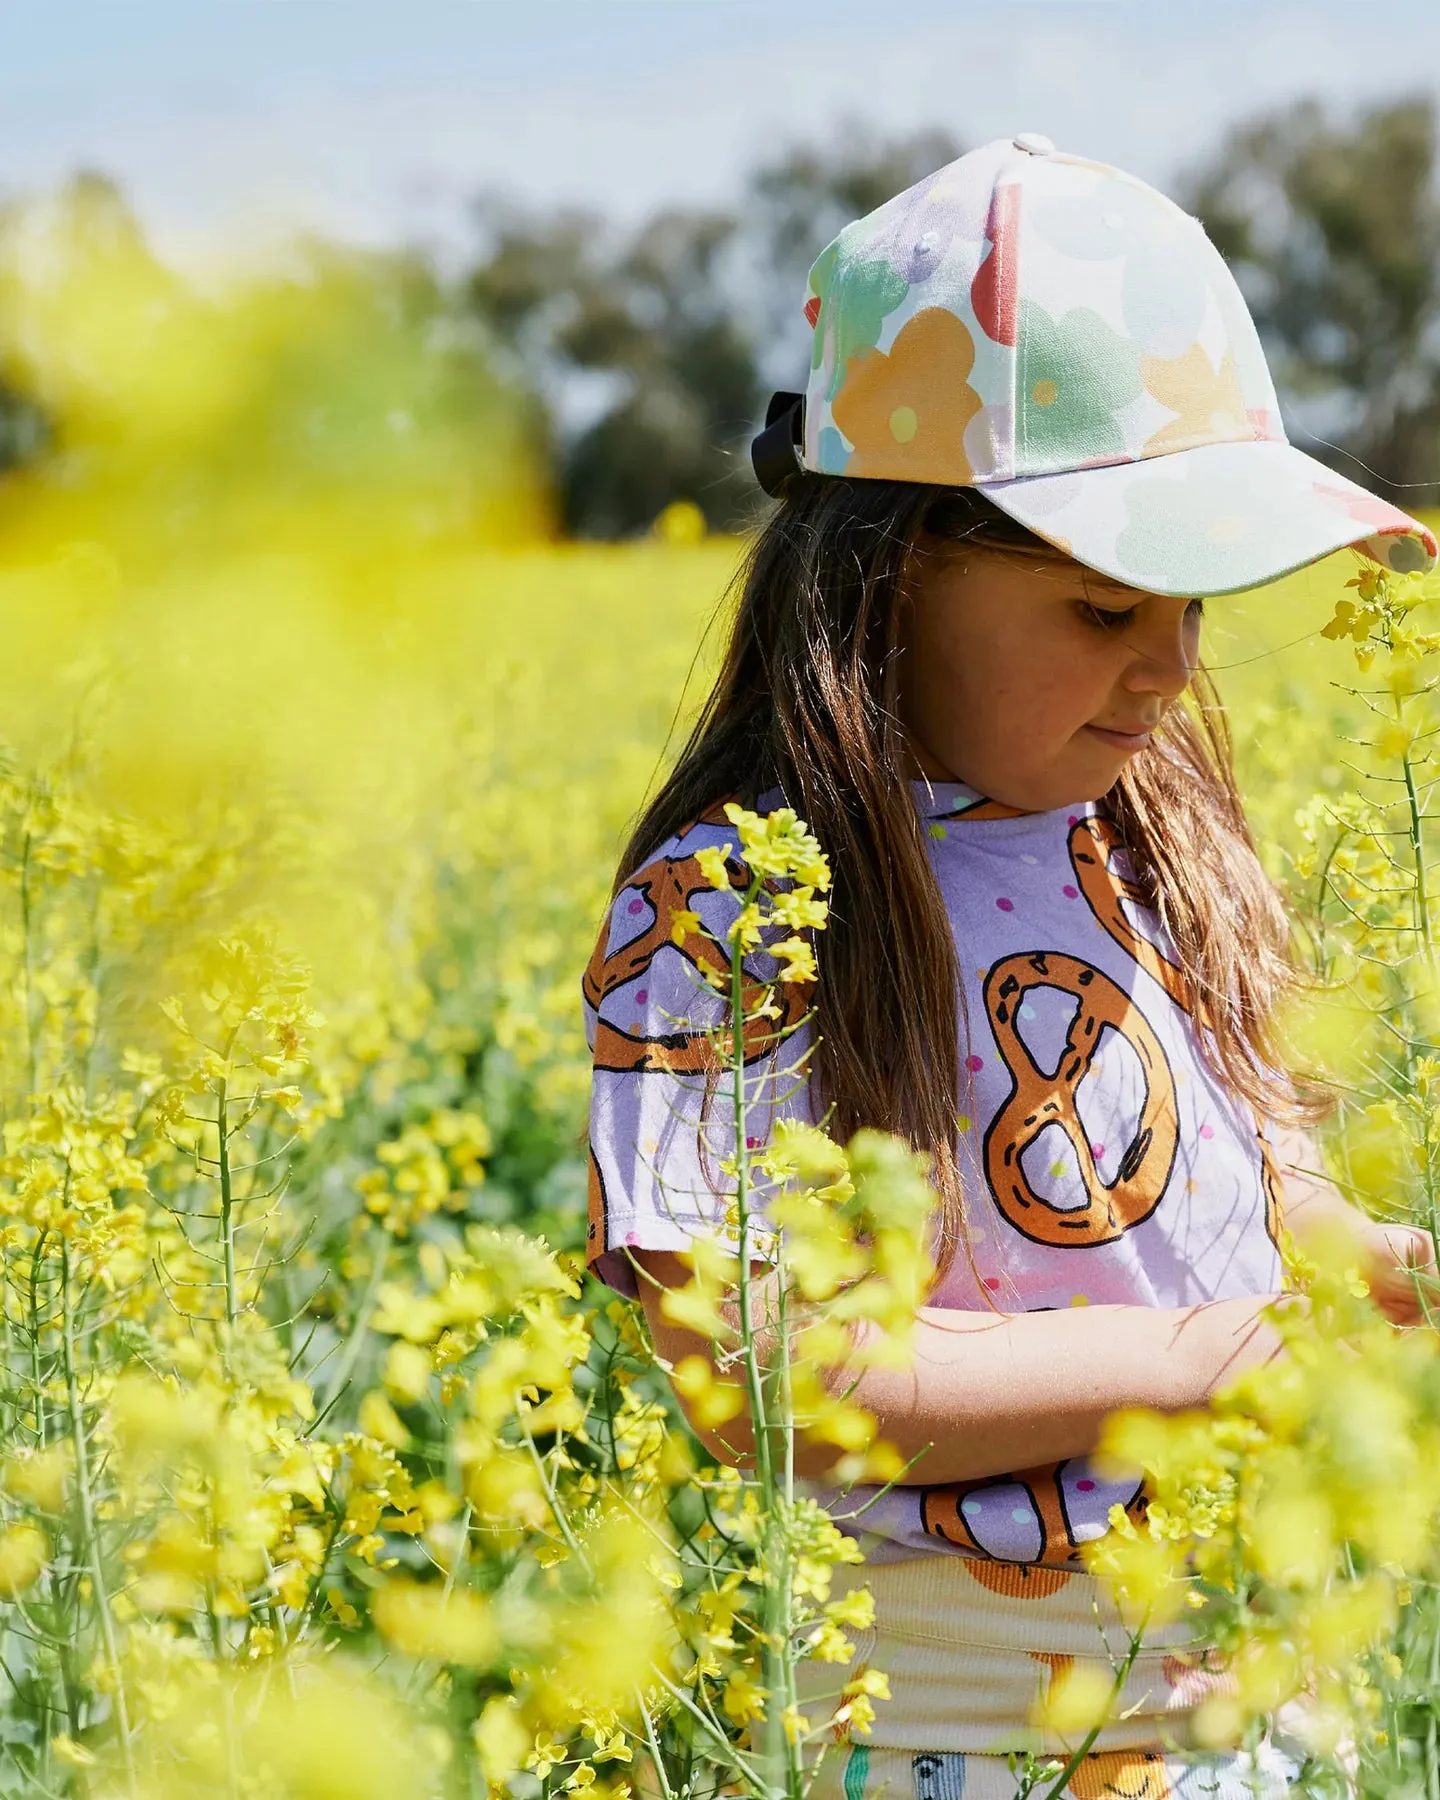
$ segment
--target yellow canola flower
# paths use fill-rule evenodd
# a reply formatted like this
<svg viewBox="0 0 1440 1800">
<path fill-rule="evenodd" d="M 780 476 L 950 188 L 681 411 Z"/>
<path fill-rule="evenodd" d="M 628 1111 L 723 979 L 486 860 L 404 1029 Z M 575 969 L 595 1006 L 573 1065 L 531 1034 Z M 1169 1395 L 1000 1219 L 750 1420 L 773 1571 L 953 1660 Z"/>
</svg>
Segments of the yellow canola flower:
<svg viewBox="0 0 1440 1800">
<path fill-rule="evenodd" d="M 420 1345 L 399 1339 L 391 1344 L 386 1354 L 383 1373 L 384 1386 L 393 1399 L 411 1403 L 419 1401 L 427 1394 L 434 1369 L 433 1359 L 429 1351 Z"/>
<path fill-rule="evenodd" d="M 1257 1570 L 1269 1580 L 1304 1589 L 1322 1586 L 1334 1566 L 1338 1546 L 1333 1511 L 1324 1496 L 1298 1485 L 1293 1492 L 1277 1491 L 1262 1497 L 1246 1518 L 1246 1533 L 1249 1551 Z"/>
<path fill-rule="evenodd" d="M 1332 1585 L 1309 1602 L 1304 1611 L 1304 1637 L 1313 1662 L 1323 1668 L 1342 1670 L 1354 1659 L 1383 1640 L 1395 1627 L 1399 1602 L 1392 1585 L 1381 1574 L 1354 1581 Z"/>
<path fill-rule="evenodd" d="M 1156 1534 L 1154 1527 L 1137 1533 L 1118 1505 L 1110 1513 L 1111 1531 L 1085 1545 L 1082 1554 L 1087 1571 L 1101 1578 L 1124 1622 L 1133 1629 L 1164 1625 L 1183 1613 L 1190 1588 L 1184 1545 Z"/>
<path fill-rule="evenodd" d="M 738 1725 L 746 1725 L 765 1716 L 765 1704 L 768 1698 L 768 1690 L 759 1684 L 748 1671 L 737 1669 L 728 1676 L 722 1698 L 722 1704 L 725 1715 Z"/>
<path fill-rule="evenodd" d="M 729 890 L 731 883 L 727 863 L 733 854 L 735 845 L 728 842 L 721 847 L 705 846 L 695 851 L 695 860 L 706 882 L 717 891 Z"/>
<path fill-rule="evenodd" d="M 73 1446 L 67 1441 L 43 1449 L 20 1453 L 4 1467 L 3 1484 L 6 1492 L 43 1512 L 60 1513 L 65 1507 L 69 1482 L 74 1460 Z"/>
<path fill-rule="evenodd" d="M 493 1430 L 517 1411 L 521 1393 L 534 1382 L 527 1347 L 519 1338 L 507 1338 L 495 1343 L 488 1352 L 472 1383 L 470 1409 L 473 1417 L 484 1429 Z"/>
<path fill-rule="evenodd" d="M 52 1739 L 50 1745 L 51 1753 L 61 1762 L 72 1767 L 83 1768 L 96 1766 L 98 1759 L 92 1752 L 67 1734 L 60 1734 Z"/>
<path fill-rule="evenodd" d="M 484 1778 L 494 1786 L 502 1783 L 525 1767 L 524 1760 L 532 1742 L 532 1735 L 523 1721 L 517 1701 L 511 1695 L 494 1695 L 486 1701 L 471 1730 L 476 1752 Z"/>
<path fill-rule="evenodd" d="M 479 1668 L 489 1666 L 499 1649 L 499 1633 L 489 1605 L 477 1594 L 460 1586 L 447 1590 L 438 1583 L 421 1583 L 393 1576 L 383 1583 L 371 1602 L 371 1615 L 385 1640 L 410 1657 Z"/>
<path fill-rule="evenodd" d="M 651 533 L 666 544 L 678 546 L 689 546 L 703 541 L 708 530 L 704 511 L 691 499 L 678 499 L 668 503 L 656 516 L 651 526 Z"/>
<path fill-rule="evenodd" d="M 667 1578 L 675 1570 L 666 1527 L 658 1517 L 631 1517 L 607 1505 L 590 1521 L 585 1540 L 586 1591 L 561 1600 L 547 1618 L 549 1637 L 544 1663 L 534 1671 L 532 1693 L 535 1712 L 553 1726 L 571 1727 L 578 1713 L 632 1715 L 636 1693 L 654 1686 L 657 1669 L 666 1668 L 677 1647 L 677 1624 L 669 1606 Z"/>
<path fill-rule="evenodd" d="M 44 1531 L 32 1523 L 17 1523 L 0 1530 L 0 1599 L 14 1599 L 25 1593 L 43 1572 L 50 1555 L 50 1544 Z"/>
<path fill-rule="evenodd" d="M 774 945 L 770 953 L 780 962 L 779 980 L 783 983 L 799 984 L 813 982 L 819 977 L 813 947 L 799 936 L 791 936 Z"/>
<path fill-rule="evenodd" d="M 845 1201 L 853 1196 L 854 1186 L 845 1149 L 827 1134 L 801 1120 L 782 1118 L 777 1121 L 767 1150 L 755 1159 L 756 1165 L 778 1181 L 789 1181 L 802 1190 L 811 1191 L 834 1202 Z"/>
<path fill-rule="evenodd" d="M 720 1312 L 720 1303 L 726 1296 L 739 1292 L 739 1261 L 714 1238 L 700 1232 L 689 1239 L 685 1250 L 678 1254 L 692 1269 L 691 1279 L 684 1286 L 667 1288 L 660 1298 L 661 1311 L 666 1318 L 718 1343 L 732 1343 L 738 1340 L 739 1330 Z"/>
<path fill-rule="evenodd" d="M 842 1285 L 861 1276 L 869 1266 L 869 1258 L 847 1228 L 847 1222 L 815 1196 L 782 1195 L 770 1203 L 767 1214 L 783 1234 L 783 1264 L 806 1300 L 819 1301 L 830 1299 Z"/>
<path fill-rule="evenodd" d="M 1105 1667 L 1095 1662 L 1076 1659 L 1065 1663 L 1055 1669 L 1031 1708 L 1030 1723 L 1064 1740 L 1078 1740 L 1109 1718 L 1113 1702 L 1113 1678 Z"/>
<path fill-rule="evenodd" d="M 867 1735 L 872 1731 L 875 1718 L 874 1699 L 891 1699 L 888 1677 L 883 1671 L 866 1667 L 857 1671 L 842 1691 L 841 1701 L 832 1718 L 832 1724 L 837 1727 L 848 1727 L 850 1732 Z"/>
<path fill-rule="evenodd" d="M 1283 1638 L 1262 1634 L 1248 1640 L 1236 1654 L 1232 1666 L 1241 1705 L 1252 1714 L 1272 1714 L 1301 1691 L 1307 1675 L 1304 1659 L 1297 1645 Z"/>
<path fill-rule="evenodd" d="M 410 1443 L 410 1433 L 385 1395 L 377 1390 L 372 1390 L 363 1397 L 358 1410 L 357 1419 L 360 1430 L 368 1436 L 402 1450 Z"/>
<path fill-rule="evenodd" d="M 676 945 L 682 947 L 692 935 L 703 934 L 705 929 L 699 915 L 692 909 L 675 909 L 671 921 L 671 940 Z"/>
<path fill-rule="evenodd" d="M 139 1372 L 122 1376 L 112 1390 L 108 1409 L 111 1428 L 124 1449 L 142 1459 L 156 1460 L 194 1453 L 206 1454 L 222 1443 L 223 1398 L 218 1388 L 183 1389 Z"/>
<path fill-rule="evenodd" d="M 829 889 L 831 878 L 828 859 L 811 833 L 792 808 L 783 807 L 763 816 L 727 801 L 723 811 L 739 833 L 742 855 L 753 874 L 770 877 L 792 877 L 802 886 L 823 891 Z"/>
<path fill-rule="evenodd" d="M 824 929 L 829 915 L 828 902 L 814 898 L 813 889 L 802 885 L 773 896 L 770 909 L 770 918 L 776 923 L 795 931 Z"/>
<path fill-rule="evenodd" d="M 204 1800 L 231 1784 L 279 1800 L 425 1800 L 438 1772 L 433 1747 L 393 1694 L 358 1665 L 334 1659 L 322 1664 L 312 1659 L 293 1658 L 280 1682 L 260 1671 L 209 1681 L 201 1670 L 186 1671 L 162 1725 L 140 1745 L 145 1793 L 159 1800 Z M 118 1791 L 113 1751 L 108 1757 L 111 1791 Z M 226 1728 L 236 1718 L 245 1721 L 242 1733 Z"/>
<path fill-rule="evenodd" d="M 746 956 L 760 946 L 766 915 L 758 900 L 752 900 L 743 905 L 727 929 L 727 938 Z"/>
<path fill-rule="evenodd" d="M 462 1432 L 456 1442 L 464 1468 L 465 1493 L 482 1519 L 508 1523 L 520 1528 L 543 1529 L 551 1522 L 552 1510 L 542 1479 L 529 1452 L 491 1444 L 477 1448 L 478 1453 L 471 1456 L 468 1441 Z"/>
<path fill-rule="evenodd" d="M 693 1354 L 680 1360 L 673 1369 L 671 1378 L 676 1391 L 686 1403 L 688 1415 L 703 1429 L 724 1423 L 738 1416 L 746 1408 L 747 1398 L 745 1388 L 737 1382 L 717 1379 L 708 1358 Z"/>
</svg>

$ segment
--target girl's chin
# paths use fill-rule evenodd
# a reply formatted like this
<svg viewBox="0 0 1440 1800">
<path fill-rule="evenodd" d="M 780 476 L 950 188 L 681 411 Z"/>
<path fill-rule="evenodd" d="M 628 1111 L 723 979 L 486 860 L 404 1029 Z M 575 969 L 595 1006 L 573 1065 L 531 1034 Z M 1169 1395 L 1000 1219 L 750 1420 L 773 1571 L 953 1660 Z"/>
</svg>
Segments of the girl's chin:
<svg viewBox="0 0 1440 1800">
<path fill-rule="evenodd" d="M 1112 789 L 1136 753 L 1110 751 L 1065 758 L 1061 767 L 1033 786 L 1031 800 L 1006 799 L 1005 803 L 1027 811 L 1051 811 L 1069 805 L 1100 800 Z"/>
</svg>

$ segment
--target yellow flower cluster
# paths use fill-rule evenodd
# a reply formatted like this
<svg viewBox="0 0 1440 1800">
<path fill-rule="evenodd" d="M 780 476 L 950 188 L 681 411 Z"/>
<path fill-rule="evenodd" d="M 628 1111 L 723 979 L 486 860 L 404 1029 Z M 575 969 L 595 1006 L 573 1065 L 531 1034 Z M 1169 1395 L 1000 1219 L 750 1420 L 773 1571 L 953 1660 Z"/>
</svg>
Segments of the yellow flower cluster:
<svg viewBox="0 0 1440 1800">
<path fill-rule="evenodd" d="M 1103 1450 L 1118 1470 L 1144 1470 L 1151 1499 L 1140 1527 L 1115 1508 L 1110 1532 L 1085 1551 L 1136 1632 L 1185 1613 L 1212 1647 L 1207 1666 L 1220 1676 L 1198 1714 L 1198 1733 L 1215 1746 L 1241 1741 L 1278 1714 L 1319 1759 L 1340 1759 L 1348 1780 L 1368 1792 L 1396 1792 L 1407 1778 L 1437 1779 L 1436 1747 L 1416 1725 L 1415 1707 L 1433 1690 L 1440 1568 L 1440 1355 L 1433 1280 L 1358 1261 L 1354 1223 L 1307 1235 L 1303 1252 L 1286 1236 L 1289 1297 L 1272 1309 L 1286 1354 L 1244 1375 L 1203 1412 L 1117 1415 L 1108 1422 Z M 1435 1244 L 1440 1135 L 1433 901 L 1436 885 L 1428 838 L 1436 680 L 1425 663 L 1440 650 L 1440 633 L 1416 628 L 1440 595 L 1433 579 L 1394 576 L 1371 566 L 1352 580 L 1320 637 L 1354 645 L 1357 668 L 1372 685 L 1351 690 L 1346 768 L 1324 764 L 1322 791 L 1303 796 L 1304 763 L 1281 757 L 1274 737 L 1257 754 L 1271 782 L 1272 867 L 1285 885 L 1316 982 L 1288 1029 L 1305 1062 L 1335 1083 L 1338 1107 L 1324 1134 L 1326 1158 L 1341 1192 L 1380 1221 L 1417 1226 Z"/>
</svg>

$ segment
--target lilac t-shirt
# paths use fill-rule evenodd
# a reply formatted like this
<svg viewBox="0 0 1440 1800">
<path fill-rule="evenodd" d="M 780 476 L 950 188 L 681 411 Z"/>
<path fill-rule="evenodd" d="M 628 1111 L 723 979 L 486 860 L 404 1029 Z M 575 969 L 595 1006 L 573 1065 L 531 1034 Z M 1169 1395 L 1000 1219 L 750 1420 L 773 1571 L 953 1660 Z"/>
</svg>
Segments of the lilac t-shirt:
<svg viewBox="0 0 1440 1800">
<path fill-rule="evenodd" d="M 957 783 L 913 782 L 912 791 L 959 954 L 962 979 L 959 1139 L 972 1257 L 962 1247 L 929 1304 L 950 1309 L 1024 1311 L 1109 1303 L 1170 1307 L 1280 1290 L 1280 1185 L 1254 1110 L 1217 1080 L 1202 1058 L 1188 987 L 1155 914 L 1141 902 L 1128 857 L 1104 809 L 1089 802 L 1042 813 L 1018 814 Z M 689 907 L 722 937 L 737 902 L 710 888 L 693 859 L 697 849 L 736 842 L 718 805 L 662 846 L 614 898 L 584 982 L 587 1031 L 594 1058 L 590 1127 L 589 1266 L 621 1294 L 637 1292 L 624 1247 L 677 1249 L 723 1215 L 721 1159 L 733 1145 L 733 1116 L 722 1092 L 705 1093 L 703 1032 L 719 1018 L 720 999 L 699 979 L 706 952 L 694 937 L 677 947 L 669 929 L 676 910 Z M 976 1481 L 815 1493 L 875 1561 L 932 1552 L 1076 1569 L 1081 1543 L 1103 1534 L 1113 1502 L 1138 1513 L 1144 1497 L 1133 1483 L 1107 1481 L 1084 1457 Z M 756 1089 L 769 1095 L 749 1127 L 758 1138 L 778 1115 L 808 1116 L 804 1086 L 784 1077 L 809 1029 L 802 1026 L 776 1060 L 756 1055 Z M 804 988 L 789 1003 L 803 1013 Z"/>
</svg>

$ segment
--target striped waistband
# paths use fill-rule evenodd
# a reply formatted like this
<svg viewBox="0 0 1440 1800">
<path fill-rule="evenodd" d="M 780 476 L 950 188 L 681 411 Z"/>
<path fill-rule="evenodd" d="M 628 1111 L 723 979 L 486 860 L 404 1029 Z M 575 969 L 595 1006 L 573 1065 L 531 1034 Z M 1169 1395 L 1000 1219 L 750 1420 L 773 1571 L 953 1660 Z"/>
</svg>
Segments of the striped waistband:
<svg viewBox="0 0 1440 1800">
<path fill-rule="evenodd" d="M 857 1655 L 846 1665 L 801 1664 L 801 1709 L 813 1716 L 863 1664 L 887 1674 L 892 1699 L 876 1703 L 876 1721 L 865 1741 L 878 1748 L 1002 1755 L 1014 1749 L 1063 1754 L 1073 1746 L 1030 1725 L 1031 1711 L 1051 1681 L 1076 1664 L 1091 1664 L 1109 1677 L 1127 1653 L 1132 1637 L 1101 1583 L 1089 1574 L 937 1554 L 838 1570 L 832 1591 L 837 1595 L 868 1585 L 875 1600 L 875 1623 L 853 1634 Z M 1205 1668 L 1188 1619 L 1148 1631 L 1094 1750 L 1184 1748 L 1191 1743 L 1190 1720 L 1198 1704 L 1226 1682 L 1221 1672 Z"/>
</svg>

